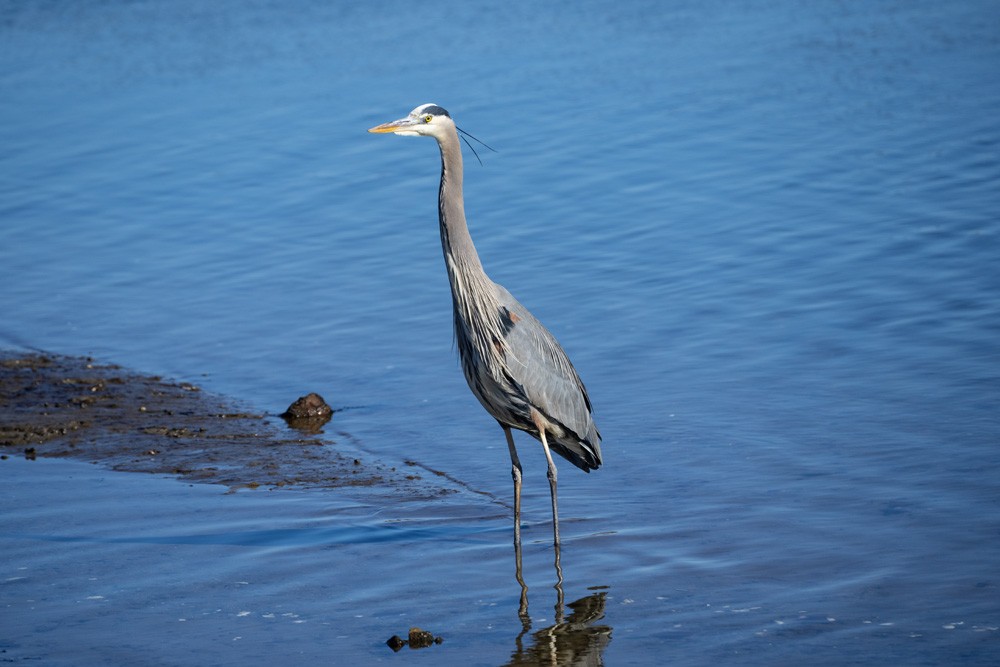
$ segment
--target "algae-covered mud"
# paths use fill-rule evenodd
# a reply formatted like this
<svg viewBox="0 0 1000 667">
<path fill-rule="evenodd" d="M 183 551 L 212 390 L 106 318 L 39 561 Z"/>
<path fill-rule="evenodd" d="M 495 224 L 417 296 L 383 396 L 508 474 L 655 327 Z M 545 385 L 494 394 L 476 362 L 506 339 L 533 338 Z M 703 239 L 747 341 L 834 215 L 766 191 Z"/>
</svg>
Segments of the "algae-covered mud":
<svg viewBox="0 0 1000 667">
<path fill-rule="evenodd" d="M 223 484 L 232 487 L 305 487 L 380 486 L 422 495 L 449 492 L 427 486 L 413 462 L 403 470 L 350 453 L 338 452 L 338 442 L 351 438 L 348 434 L 326 435 L 321 427 L 333 412 L 316 393 L 295 400 L 281 416 L 250 411 L 231 400 L 203 391 L 193 384 L 140 373 L 89 358 L 36 353 L 22 354 L 0 352 L 0 454 L 7 456 L 76 457 L 123 471 L 173 474 L 186 480 Z"/>
</svg>

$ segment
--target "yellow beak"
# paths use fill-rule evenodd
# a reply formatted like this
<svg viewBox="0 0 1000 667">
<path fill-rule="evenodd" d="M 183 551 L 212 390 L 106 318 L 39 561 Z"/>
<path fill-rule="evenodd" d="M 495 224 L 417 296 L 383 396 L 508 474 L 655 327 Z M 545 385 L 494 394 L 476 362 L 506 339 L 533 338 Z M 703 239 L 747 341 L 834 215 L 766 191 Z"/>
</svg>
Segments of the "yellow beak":
<svg viewBox="0 0 1000 667">
<path fill-rule="evenodd" d="M 368 133 L 390 133 L 402 130 L 406 130 L 408 126 L 415 124 L 413 120 L 408 118 L 404 118 L 395 121 L 384 123 L 369 129 Z"/>
</svg>

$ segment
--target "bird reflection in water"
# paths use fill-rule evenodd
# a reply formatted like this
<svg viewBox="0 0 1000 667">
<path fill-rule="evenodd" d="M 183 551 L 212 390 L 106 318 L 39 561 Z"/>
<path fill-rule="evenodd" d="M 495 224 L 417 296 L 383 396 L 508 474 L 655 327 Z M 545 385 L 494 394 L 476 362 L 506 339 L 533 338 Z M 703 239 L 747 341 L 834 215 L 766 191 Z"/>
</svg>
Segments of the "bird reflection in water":
<svg viewBox="0 0 1000 667">
<path fill-rule="evenodd" d="M 516 638 L 516 648 L 507 665 L 548 667 L 587 666 L 603 665 L 603 653 L 611 638 L 612 627 L 605 625 L 593 625 L 603 619 L 607 593 L 602 590 L 569 603 L 570 614 L 566 618 L 565 609 L 560 547 L 555 547 L 554 565 L 557 579 L 554 588 L 556 592 L 555 624 L 533 631 L 528 608 L 528 588 L 524 580 L 522 570 L 522 554 L 520 542 L 515 542 L 516 578 L 521 588 L 518 614 L 523 628 Z M 526 646 L 525 637 L 530 631 L 533 641 Z"/>
</svg>

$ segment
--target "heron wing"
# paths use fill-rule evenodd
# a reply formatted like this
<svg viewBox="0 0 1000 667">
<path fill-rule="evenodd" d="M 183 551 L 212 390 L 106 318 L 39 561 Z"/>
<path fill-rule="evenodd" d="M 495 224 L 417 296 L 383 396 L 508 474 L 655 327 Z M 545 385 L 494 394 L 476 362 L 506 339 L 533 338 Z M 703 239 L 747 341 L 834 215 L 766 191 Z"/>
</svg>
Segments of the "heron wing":
<svg viewBox="0 0 1000 667">
<path fill-rule="evenodd" d="M 502 286 L 496 285 L 498 300 L 508 314 L 501 313 L 501 319 L 504 324 L 506 372 L 527 399 L 528 403 L 554 424 L 562 428 L 564 433 L 553 433 L 550 442 L 554 450 L 586 471 L 601 465 L 600 436 L 592 417 L 592 407 L 585 387 L 573 365 L 554 336 Z"/>
</svg>

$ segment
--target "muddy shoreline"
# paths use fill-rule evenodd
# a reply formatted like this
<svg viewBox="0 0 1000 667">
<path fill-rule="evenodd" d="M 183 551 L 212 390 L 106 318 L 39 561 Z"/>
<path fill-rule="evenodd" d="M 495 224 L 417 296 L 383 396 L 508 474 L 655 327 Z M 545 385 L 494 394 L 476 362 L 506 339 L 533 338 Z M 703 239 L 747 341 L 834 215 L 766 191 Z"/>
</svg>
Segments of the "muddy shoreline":
<svg viewBox="0 0 1000 667">
<path fill-rule="evenodd" d="M 316 421 L 290 427 L 280 417 L 248 411 L 232 400 L 206 392 L 192 384 L 143 374 L 89 358 L 43 353 L 0 352 L 0 457 L 70 457 L 97 463 L 115 470 L 174 475 L 186 481 L 225 484 L 232 489 L 292 487 L 296 488 L 375 487 L 421 497 L 451 493 L 455 490 L 427 484 L 416 465 L 391 466 L 338 452 L 336 438 L 328 437 Z"/>
</svg>

